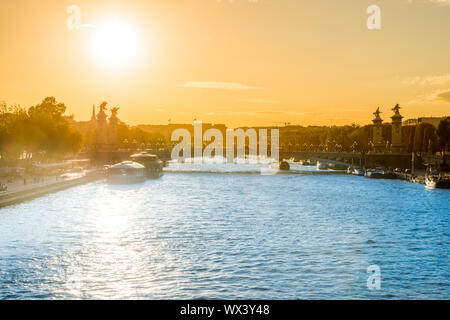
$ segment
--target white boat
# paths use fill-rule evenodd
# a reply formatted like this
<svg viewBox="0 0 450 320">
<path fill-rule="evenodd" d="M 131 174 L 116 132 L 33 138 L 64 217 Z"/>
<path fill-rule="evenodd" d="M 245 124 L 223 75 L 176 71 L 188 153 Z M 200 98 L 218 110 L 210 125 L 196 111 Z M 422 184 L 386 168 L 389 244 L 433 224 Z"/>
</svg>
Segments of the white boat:
<svg viewBox="0 0 450 320">
<path fill-rule="evenodd" d="M 130 156 L 130 159 L 135 162 L 142 164 L 145 168 L 146 170 L 146 174 L 148 179 L 155 179 L 160 178 L 163 174 L 163 163 L 156 155 L 150 154 L 146 152 L 142 152 L 142 153 L 135 154 Z"/>
<path fill-rule="evenodd" d="M 136 162 L 129 161 L 125 161 L 120 163 L 113 165 L 108 168 L 107 177 L 108 183 L 115 184 L 131 184 L 144 182 L 147 178 L 145 166 L 142 165 Z"/>
<path fill-rule="evenodd" d="M 317 169 L 322 170 L 328 169 L 328 164 L 323 162 L 317 162 Z"/>
<path fill-rule="evenodd" d="M 438 175 L 428 174 L 426 174 L 425 178 L 425 182 L 426 188 L 432 189 L 439 188 L 446 189 L 450 189 L 450 179 L 444 178 Z"/>
<path fill-rule="evenodd" d="M 364 176 L 365 175 L 365 171 L 364 170 L 355 168 L 352 173 L 354 175 L 360 176 Z"/>
<path fill-rule="evenodd" d="M 429 164 L 427 167 L 425 176 L 424 180 L 426 187 L 426 188 L 431 189 L 439 188 L 446 189 L 450 189 L 450 177 L 442 174 L 434 166 Z"/>
</svg>

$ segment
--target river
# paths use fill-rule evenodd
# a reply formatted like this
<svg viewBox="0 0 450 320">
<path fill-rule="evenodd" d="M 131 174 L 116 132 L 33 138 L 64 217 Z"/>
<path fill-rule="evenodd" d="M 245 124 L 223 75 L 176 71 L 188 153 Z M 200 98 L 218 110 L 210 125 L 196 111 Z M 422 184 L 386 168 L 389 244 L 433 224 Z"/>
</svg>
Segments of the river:
<svg viewBox="0 0 450 320">
<path fill-rule="evenodd" d="M 140 185 L 112 186 L 100 181 L 76 187 L 12 206 L 0 209 L 0 299 L 301 299 L 450 299 L 450 192 L 446 190 L 426 190 L 424 186 L 397 180 L 374 180 L 356 176 L 291 174 L 267 175 L 244 173 L 183 173 L 168 173 L 161 179 L 148 181 Z M 367 268 L 374 265 L 380 268 L 381 289 L 369 290 Z"/>
</svg>

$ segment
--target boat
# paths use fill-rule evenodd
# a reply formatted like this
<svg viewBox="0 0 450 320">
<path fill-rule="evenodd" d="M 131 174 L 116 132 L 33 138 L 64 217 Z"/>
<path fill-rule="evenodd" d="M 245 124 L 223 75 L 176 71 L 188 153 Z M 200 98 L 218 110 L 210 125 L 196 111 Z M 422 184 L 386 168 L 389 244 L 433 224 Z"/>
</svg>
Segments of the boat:
<svg viewBox="0 0 450 320">
<path fill-rule="evenodd" d="M 323 162 L 319 162 L 318 160 L 317 165 L 317 169 L 322 170 L 328 169 L 328 164 Z"/>
<path fill-rule="evenodd" d="M 450 189 L 450 177 L 443 176 L 439 171 L 431 165 L 428 165 L 426 170 L 425 179 L 425 184 L 427 188 L 432 189 L 439 188 L 446 189 Z"/>
<path fill-rule="evenodd" d="M 370 170 L 367 170 L 364 176 L 368 178 L 379 179 L 396 179 L 397 177 L 395 173 L 385 170 L 380 169 L 372 170 L 374 169 Z"/>
<path fill-rule="evenodd" d="M 355 168 L 352 173 L 354 175 L 360 176 L 364 176 L 365 175 L 365 171 L 364 170 Z"/>
<path fill-rule="evenodd" d="M 382 171 L 380 170 L 369 169 L 368 171 L 367 169 L 364 176 L 368 178 L 370 178 L 381 179 L 383 176 Z"/>
<path fill-rule="evenodd" d="M 428 173 L 425 177 L 425 183 L 426 187 L 432 189 L 439 188 L 446 189 L 450 189 L 450 178 L 443 177 L 440 175 L 428 175 Z"/>
<path fill-rule="evenodd" d="M 107 175 L 107 179 L 108 183 L 115 184 L 129 184 L 142 183 L 147 179 L 146 170 L 145 166 L 139 163 L 131 161 L 123 161 L 123 162 L 113 165 L 108 168 Z"/>
<path fill-rule="evenodd" d="M 329 169 L 338 170 L 339 170 L 343 171 L 348 169 L 348 166 L 346 165 L 332 163 L 331 162 L 328 166 Z"/>
<path fill-rule="evenodd" d="M 141 152 L 143 153 L 134 154 L 130 156 L 131 160 L 140 164 L 144 166 L 145 167 L 146 175 L 148 179 L 156 179 L 160 178 L 163 174 L 163 170 L 164 164 L 156 155 L 145 152 Z"/>
</svg>

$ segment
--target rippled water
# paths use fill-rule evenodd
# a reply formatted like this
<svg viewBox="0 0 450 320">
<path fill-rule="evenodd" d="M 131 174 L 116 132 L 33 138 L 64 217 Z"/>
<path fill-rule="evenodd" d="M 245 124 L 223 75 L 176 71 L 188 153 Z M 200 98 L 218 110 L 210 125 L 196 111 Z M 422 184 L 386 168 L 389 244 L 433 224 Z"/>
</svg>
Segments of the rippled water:
<svg viewBox="0 0 450 320">
<path fill-rule="evenodd" d="M 287 175 L 168 173 L 162 179 L 131 186 L 112 186 L 99 182 L 73 188 L 0 210 L 0 299 L 35 298 L 41 299 L 66 298 L 143 298 L 147 299 L 174 298 L 230 298 L 284 299 L 399 298 L 450 299 L 450 192 L 446 190 L 426 190 L 424 186 L 400 181 L 376 180 L 344 175 Z M 366 268 L 377 264 L 381 269 L 381 290 L 368 291 Z"/>
</svg>

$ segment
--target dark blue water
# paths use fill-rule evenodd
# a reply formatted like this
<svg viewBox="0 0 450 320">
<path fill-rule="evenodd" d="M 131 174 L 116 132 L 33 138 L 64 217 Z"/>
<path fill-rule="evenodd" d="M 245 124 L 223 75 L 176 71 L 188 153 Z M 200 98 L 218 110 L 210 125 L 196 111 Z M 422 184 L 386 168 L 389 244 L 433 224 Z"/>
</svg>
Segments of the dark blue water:
<svg viewBox="0 0 450 320">
<path fill-rule="evenodd" d="M 5 299 L 58 299 L 131 298 L 154 299 L 166 298 L 283 299 L 381 299 L 450 299 L 450 192 L 446 190 L 427 190 L 421 185 L 400 181 L 376 180 L 344 175 L 297 175 L 207 174 L 171 173 L 158 180 L 132 186 L 110 186 L 100 182 L 74 188 L 0 210 L 0 298 Z M 378 265 L 381 271 L 381 290 L 369 290 L 367 286 L 367 266 Z"/>
</svg>

